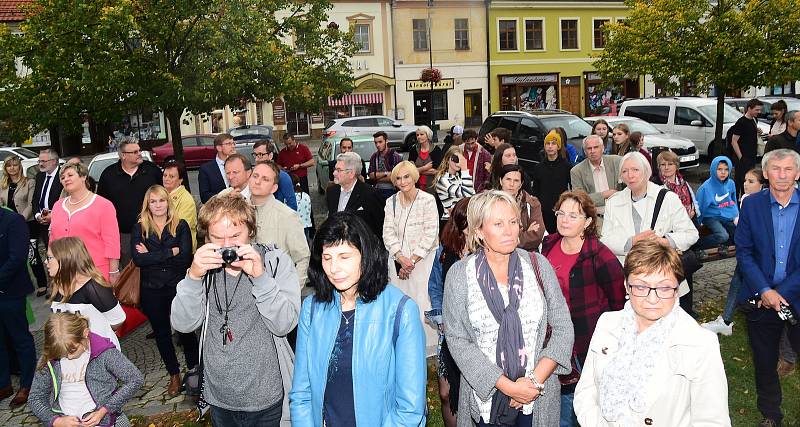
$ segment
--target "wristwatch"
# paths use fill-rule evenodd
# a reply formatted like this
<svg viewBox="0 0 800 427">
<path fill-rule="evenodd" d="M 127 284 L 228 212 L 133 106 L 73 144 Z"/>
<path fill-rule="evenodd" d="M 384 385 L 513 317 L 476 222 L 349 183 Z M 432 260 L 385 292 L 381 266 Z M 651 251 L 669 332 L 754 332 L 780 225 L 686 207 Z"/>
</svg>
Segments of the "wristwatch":
<svg viewBox="0 0 800 427">
<path fill-rule="evenodd" d="M 544 396 L 545 394 L 545 387 L 543 383 L 540 383 L 536 380 L 535 376 L 531 375 L 530 378 L 533 384 L 534 388 L 538 390 L 540 396 Z"/>
</svg>

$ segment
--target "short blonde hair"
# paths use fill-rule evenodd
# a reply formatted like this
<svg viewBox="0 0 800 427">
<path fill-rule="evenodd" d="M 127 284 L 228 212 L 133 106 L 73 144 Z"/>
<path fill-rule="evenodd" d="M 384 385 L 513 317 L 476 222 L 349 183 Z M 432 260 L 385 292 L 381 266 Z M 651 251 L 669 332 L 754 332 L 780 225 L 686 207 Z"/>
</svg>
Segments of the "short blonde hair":
<svg viewBox="0 0 800 427">
<path fill-rule="evenodd" d="M 209 227 L 213 223 L 220 220 L 224 216 L 229 218 L 234 224 L 244 224 L 247 228 L 250 239 L 254 238 L 256 233 L 256 228 L 255 209 L 239 194 L 231 193 L 216 195 L 203 205 L 199 211 L 197 229 L 198 241 L 207 241 Z"/>
<path fill-rule="evenodd" d="M 418 132 L 423 132 L 427 135 L 428 139 L 431 144 L 433 143 L 432 139 L 433 135 L 433 132 L 430 127 L 424 125 L 417 127 L 415 133 Z"/>
<path fill-rule="evenodd" d="M 520 208 L 516 201 L 504 191 L 496 190 L 490 190 L 471 197 L 467 210 L 467 214 L 468 232 L 466 242 L 467 250 L 471 253 L 475 253 L 480 248 L 484 247 L 483 241 L 478 235 L 478 231 L 482 226 L 493 207 L 498 203 L 503 202 L 511 206 L 514 211 L 517 218 L 520 218 Z"/>
<path fill-rule="evenodd" d="M 659 166 L 662 161 L 676 165 L 680 165 L 679 157 L 673 152 L 669 150 L 665 150 L 658 154 L 656 161 Z"/>
<path fill-rule="evenodd" d="M 407 160 L 405 160 L 397 164 L 392 170 L 390 176 L 391 181 L 393 185 L 396 185 L 395 181 L 399 174 L 405 169 L 406 169 L 415 183 L 419 180 L 419 173 L 415 164 Z"/>
<path fill-rule="evenodd" d="M 88 177 L 88 168 L 81 163 L 67 163 L 63 165 L 62 164 L 59 176 L 62 179 L 67 171 L 72 169 L 80 177 Z"/>
<path fill-rule="evenodd" d="M 626 257 L 623 270 L 626 280 L 633 274 L 646 274 L 660 272 L 667 275 L 673 275 L 678 283 L 682 282 L 685 277 L 681 257 L 676 250 L 655 240 L 641 240 L 634 245 Z"/>
</svg>

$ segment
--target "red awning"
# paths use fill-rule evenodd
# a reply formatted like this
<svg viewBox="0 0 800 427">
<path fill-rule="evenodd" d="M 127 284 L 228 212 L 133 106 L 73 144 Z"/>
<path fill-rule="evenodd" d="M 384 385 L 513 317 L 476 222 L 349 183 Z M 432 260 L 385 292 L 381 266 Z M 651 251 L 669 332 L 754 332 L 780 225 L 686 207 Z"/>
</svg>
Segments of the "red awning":
<svg viewBox="0 0 800 427">
<path fill-rule="evenodd" d="M 364 104 L 382 104 L 384 99 L 383 94 L 384 93 L 379 92 L 375 93 L 356 93 L 345 95 L 340 99 L 337 99 L 333 97 L 328 97 L 329 106 L 344 106 Z"/>
</svg>

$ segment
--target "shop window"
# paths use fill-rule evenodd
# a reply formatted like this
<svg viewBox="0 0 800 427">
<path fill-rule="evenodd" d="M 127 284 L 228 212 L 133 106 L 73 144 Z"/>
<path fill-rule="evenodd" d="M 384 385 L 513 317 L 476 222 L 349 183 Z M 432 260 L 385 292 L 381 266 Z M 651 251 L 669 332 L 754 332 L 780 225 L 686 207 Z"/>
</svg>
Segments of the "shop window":
<svg viewBox="0 0 800 427">
<path fill-rule="evenodd" d="M 499 20 L 498 24 L 499 42 L 499 50 L 504 51 L 513 51 L 517 50 L 517 20 Z"/>
<path fill-rule="evenodd" d="M 413 32 L 413 48 L 418 51 L 423 50 L 428 50 L 428 41 L 427 24 L 427 20 L 423 19 L 412 19 Z"/>
<path fill-rule="evenodd" d="M 593 49 L 604 49 L 606 41 L 603 27 L 610 22 L 610 19 L 605 18 L 601 19 L 593 19 Z"/>
<path fill-rule="evenodd" d="M 579 50 L 578 33 L 578 19 L 563 19 L 560 21 L 561 29 L 561 50 Z"/>
<path fill-rule="evenodd" d="M 465 18 L 454 19 L 455 35 L 455 50 L 469 50 L 469 20 Z"/>
<path fill-rule="evenodd" d="M 359 47 L 358 53 L 371 53 L 370 30 L 370 24 L 355 24 L 353 28 L 354 30 L 354 39 L 356 43 Z"/>
<path fill-rule="evenodd" d="M 354 106 L 355 116 L 382 115 L 382 104 L 358 104 Z"/>
<path fill-rule="evenodd" d="M 262 125 L 264 124 L 263 115 L 263 102 L 261 101 L 256 101 L 255 103 L 256 117 L 256 124 L 258 125 Z"/>
<path fill-rule="evenodd" d="M 333 120 L 350 117 L 350 110 L 349 106 L 335 106 L 326 108 L 323 112 L 323 122 L 327 124 L 333 121 Z"/>
<path fill-rule="evenodd" d="M 525 19 L 525 50 L 544 50 L 544 34 L 543 27 L 545 22 L 541 19 Z"/>
</svg>

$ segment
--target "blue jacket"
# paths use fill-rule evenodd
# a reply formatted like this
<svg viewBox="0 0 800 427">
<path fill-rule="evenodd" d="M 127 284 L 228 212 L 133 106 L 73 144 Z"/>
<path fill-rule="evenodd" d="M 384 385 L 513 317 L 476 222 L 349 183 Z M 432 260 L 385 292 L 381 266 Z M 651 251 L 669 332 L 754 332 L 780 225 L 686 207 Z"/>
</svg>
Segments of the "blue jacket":
<svg viewBox="0 0 800 427">
<path fill-rule="evenodd" d="M 295 211 L 297 211 L 297 201 L 295 195 L 294 186 L 290 177 L 285 171 L 281 170 L 279 175 L 278 188 L 274 195 L 274 197 Z"/>
<path fill-rule="evenodd" d="M 28 227 L 23 216 L 6 208 L 0 208 L 0 299 L 4 300 L 21 298 L 33 291 L 33 287 L 27 266 L 27 260 L 29 244 L 29 234 Z"/>
<path fill-rule="evenodd" d="M 739 212 L 737 201 L 735 184 L 730 177 L 724 181 L 720 181 L 717 177 L 716 171 L 720 162 L 724 162 L 728 165 L 730 176 L 733 176 L 732 162 L 727 156 L 717 156 L 712 160 L 710 168 L 710 176 L 699 188 L 696 195 L 699 209 L 698 214 L 698 220 L 702 223 L 705 218 L 720 218 L 731 220 L 739 216 Z"/>
<path fill-rule="evenodd" d="M 205 203 L 212 197 L 226 188 L 225 180 L 220 171 L 215 158 L 201 165 L 199 169 L 198 180 L 201 202 Z"/>
<path fill-rule="evenodd" d="M 744 200 L 735 236 L 736 250 L 736 258 L 744 279 L 739 294 L 739 301 L 743 303 L 766 286 L 773 288 L 791 304 L 796 310 L 800 303 L 800 219 L 796 220 L 789 249 L 789 255 L 786 266 L 786 278 L 780 283 L 773 283 L 773 277 L 775 266 L 775 244 L 770 203 L 770 193 L 768 189 L 750 195 Z M 796 194 L 800 197 L 800 190 L 795 190 Z"/>
<path fill-rule="evenodd" d="M 365 304 L 358 298 L 353 336 L 352 365 L 355 416 L 357 425 L 374 427 L 387 426 L 426 426 L 426 381 L 425 338 L 417 304 L 410 300 L 404 304 L 397 340 L 393 345 L 392 338 L 397 307 L 404 294 L 396 287 L 388 285 L 375 301 Z M 328 304 L 315 301 L 313 296 L 306 298 L 302 306 L 299 320 L 293 383 L 289 396 L 292 427 L 317 427 L 322 425 L 323 404 L 328 375 L 328 365 L 342 317 L 339 292 L 334 292 L 334 301 Z M 312 320 L 311 313 L 312 304 L 316 305 Z"/>
</svg>

